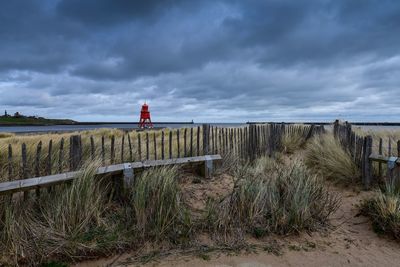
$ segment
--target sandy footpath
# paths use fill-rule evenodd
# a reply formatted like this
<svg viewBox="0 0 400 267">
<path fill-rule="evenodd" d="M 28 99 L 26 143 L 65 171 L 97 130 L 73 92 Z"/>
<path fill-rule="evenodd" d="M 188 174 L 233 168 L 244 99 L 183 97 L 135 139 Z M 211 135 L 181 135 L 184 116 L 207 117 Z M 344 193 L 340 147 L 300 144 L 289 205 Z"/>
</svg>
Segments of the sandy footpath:
<svg viewBox="0 0 400 267">
<path fill-rule="evenodd" d="M 138 261 L 134 254 L 127 253 L 104 260 L 84 262 L 77 265 L 81 267 L 104 266 L 172 266 L 176 267 L 185 266 L 195 267 L 200 266 L 217 266 L 222 267 L 233 266 L 248 267 L 253 266 L 257 267 L 272 266 L 400 266 L 400 243 L 385 237 L 381 237 L 374 233 L 368 219 L 358 214 L 357 204 L 373 192 L 355 192 L 349 189 L 331 187 L 343 198 L 339 209 L 332 217 L 333 228 L 323 233 L 306 233 L 299 236 L 277 237 L 268 237 L 263 240 L 255 240 L 256 247 L 249 252 L 231 253 L 222 252 L 198 253 L 189 253 L 182 251 L 169 252 L 152 257 L 149 262 Z M 209 195 L 221 192 L 232 186 L 231 181 L 226 176 L 218 181 L 209 181 L 209 185 L 205 184 L 196 185 L 189 182 L 183 187 L 193 187 L 183 191 L 190 192 L 189 198 L 196 203 L 203 203 Z M 216 190 L 209 194 L 210 184 Z M 199 209 L 203 208 L 201 204 L 199 206 L 193 205 Z"/>
</svg>

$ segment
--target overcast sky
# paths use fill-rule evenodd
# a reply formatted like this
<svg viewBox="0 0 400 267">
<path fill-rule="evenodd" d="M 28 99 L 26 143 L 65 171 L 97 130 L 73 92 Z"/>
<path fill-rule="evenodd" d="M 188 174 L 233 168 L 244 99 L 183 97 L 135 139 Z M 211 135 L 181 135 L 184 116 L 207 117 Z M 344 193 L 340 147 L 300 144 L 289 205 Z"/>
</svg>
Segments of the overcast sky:
<svg viewBox="0 0 400 267">
<path fill-rule="evenodd" d="M 121 0 L 10 0 L 1 2 L 0 15 L 0 109 L 55 118 L 69 118 L 84 121 L 137 121 L 141 103 L 148 101 L 154 121 L 193 120 L 197 122 L 239 122 L 251 120 L 304 121 L 333 120 L 337 118 L 361 121 L 400 121 L 400 1 L 371 0 L 317 0 L 313 1 L 257 0 L 186 1 L 162 0 L 133 1 Z"/>
</svg>

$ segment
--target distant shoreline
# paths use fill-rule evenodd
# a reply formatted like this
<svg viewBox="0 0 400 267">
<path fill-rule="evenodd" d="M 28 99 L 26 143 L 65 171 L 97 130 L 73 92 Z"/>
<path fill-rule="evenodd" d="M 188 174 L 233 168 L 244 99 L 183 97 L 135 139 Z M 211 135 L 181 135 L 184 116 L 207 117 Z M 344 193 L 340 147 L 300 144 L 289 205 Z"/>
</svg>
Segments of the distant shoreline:
<svg viewBox="0 0 400 267">
<path fill-rule="evenodd" d="M 2 124 L 0 121 L 0 126 L 3 127 L 8 127 L 29 126 L 55 126 L 78 125 L 76 126 L 83 125 L 101 125 L 106 124 L 110 125 L 117 124 L 138 124 L 138 122 L 83 122 L 63 123 L 14 123 L 10 124 L 12 123 Z M 190 121 L 192 122 L 151 122 L 155 125 L 160 124 L 166 124 L 170 125 L 177 124 L 194 124 L 194 122 Z"/>
<path fill-rule="evenodd" d="M 353 125 L 362 126 L 400 126 L 400 122 L 352 122 L 348 121 Z M 311 124 L 320 125 L 329 125 L 333 124 L 333 120 L 332 122 L 281 122 L 284 124 L 298 124 L 313 125 Z M 261 124 L 276 123 L 280 123 L 278 122 L 247 122 L 247 124 Z"/>
</svg>

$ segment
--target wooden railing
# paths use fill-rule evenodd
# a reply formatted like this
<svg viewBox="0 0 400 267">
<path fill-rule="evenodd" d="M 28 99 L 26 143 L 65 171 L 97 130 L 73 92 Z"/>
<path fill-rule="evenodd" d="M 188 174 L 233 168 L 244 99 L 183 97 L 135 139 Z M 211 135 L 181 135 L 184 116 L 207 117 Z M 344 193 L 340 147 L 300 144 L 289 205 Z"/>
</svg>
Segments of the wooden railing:
<svg viewBox="0 0 400 267">
<path fill-rule="evenodd" d="M 189 157 L 173 159 L 159 160 L 153 160 L 138 162 L 126 163 L 97 168 L 96 175 L 121 175 L 118 177 L 123 178 L 123 184 L 128 187 L 132 184 L 134 177 L 134 170 L 152 167 L 172 165 L 188 164 L 203 163 L 203 172 L 206 177 L 210 177 L 213 170 L 213 161 L 221 160 L 221 155 L 207 155 L 205 156 Z M 52 186 L 64 183 L 73 180 L 79 175 L 80 171 L 73 171 L 54 175 L 16 180 L 8 182 L 0 183 L 0 195 L 4 195 L 19 192 L 32 190 L 34 189 L 39 190 L 44 187 Z"/>
</svg>

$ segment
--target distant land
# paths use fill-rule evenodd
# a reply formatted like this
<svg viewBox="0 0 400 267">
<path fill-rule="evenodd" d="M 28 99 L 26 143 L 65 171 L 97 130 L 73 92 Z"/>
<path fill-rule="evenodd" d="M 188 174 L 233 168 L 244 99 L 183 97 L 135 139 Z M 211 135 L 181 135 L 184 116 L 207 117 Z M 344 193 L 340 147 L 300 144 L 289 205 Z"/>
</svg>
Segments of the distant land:
<svg viewBox="0 0 400 267">
<path fill-rule="evenodd" d="M 77 122 L 69 119 L 49 119 L 41 117 L 35 116 L 26 116 L 21 114 L 17 112 L 13 115 L 9 115 L 6 111 L 5 114 L 1 116 L 0 117 L 0 126 L 37 126 L 58 125 L 72 125 L 77 124 Z"/>
</svg>

